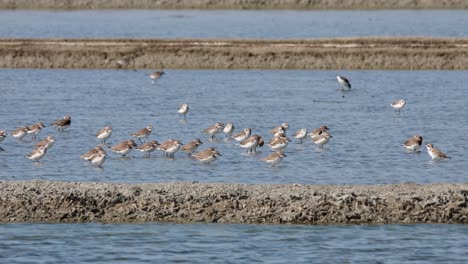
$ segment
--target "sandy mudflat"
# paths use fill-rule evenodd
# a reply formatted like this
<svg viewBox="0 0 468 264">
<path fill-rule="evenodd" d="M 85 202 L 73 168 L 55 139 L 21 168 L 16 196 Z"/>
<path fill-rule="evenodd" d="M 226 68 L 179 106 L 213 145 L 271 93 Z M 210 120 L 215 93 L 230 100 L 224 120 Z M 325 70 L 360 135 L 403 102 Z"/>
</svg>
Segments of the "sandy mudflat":
<svg viewBox="0 0 468 264">
<path fill-rule="evenodd" d="M 345 38 L 341 39 L 291 40 L 240 40 L 206 39 L 173 40 L 151 39 L 0 39 L 0 68 L 71 68 L 94 69 L 113 69 L 117 68 L 140 69 L 170 68 L 175 69 L 369 69 L 392 70 L 468 70 L 468 39 L 434 38 Z M 116 62 L 124 58 L 129 64 L 122 66 Z"/>
<path fill-rule="evenodd" d="M 0 0 L 0 9 L 468 9 L 468 1 L 462 0 L 344 0 L 316 0 L 312 1 L 302 0 L 220 0 L 215 1 L 209 0 L 137 0 L 133 1 L 125 0 L 72 0 L 68 1 L 60 0 Z"/>
<path fill-rule="evenodd" d="M 262 223 L 327 224 L 388 223 L 468 223 L 468 184 L 433 184 L 429 185 L 407 184 L 358 186 L 342 185 L 264 185 L 187 183 L 183 182 L 173 183 L 141 184 L 76 183 L 41 181 L 19 181 L 17 182 L 0 182 L 0 222 L 146 222 L 150 221 L 177 222 Z"/>
</svg>

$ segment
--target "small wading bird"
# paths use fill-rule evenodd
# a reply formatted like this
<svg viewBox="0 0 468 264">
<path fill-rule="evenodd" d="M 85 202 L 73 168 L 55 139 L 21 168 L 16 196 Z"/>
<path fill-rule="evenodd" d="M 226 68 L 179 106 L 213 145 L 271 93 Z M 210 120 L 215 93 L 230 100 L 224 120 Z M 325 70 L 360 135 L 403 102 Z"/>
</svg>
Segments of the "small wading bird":
<svg viewBox="0 0 468 264">
<path fill-rule="evenodd" d="M 80 158 L 86 160 L 86 161 L 90 161 L 93 157 L 95 155 L 100 152 L 105 152 L 103 148 L 100 146 L 96 146 L 96 147 L 92 149 L 80 156 Z"/>
<path fill-rule="evenodd" d="M 307 134 L 313 139 L 322 134 L 323 132 L 327 132 L 329 130 L 327 126 L 325 125 L 324 125 L 320 126 L 321 127 L 314 129 L 311 133 Z"/>
<path fill-rule="evenodd" d="M 207 164 L 217 159 L 218 156 L 222 156 L 215 148 L 211 147 L 208 148 L 193 155 L 194 158 L 199 161 L 203 163 Z"/>
<path fill-rule="evenodd" d="M 406 104 L 406 101 L 404 99 L 400 99 L 398 100 L 397 100 L 391 103 L 390 106 L 394 108 L 399 114 L 401 110 Z"/>
<path fill-rule="evenodd" d="M 264 141 L 262 137 L 258 135 L 253 135 L 239 143 L 241 144 L 238 145 L 246 149 L 247 153 L 251 153 L 256 152 L 256 148 L 258 147 L 262 147 L 264 145 Z"/>
<path fill-rule="evenodd" d="M 110 126 L 105 126 L 105 127 L 101 129 L 97 132 L 95 136 L 99 139 L 100 139 L 102 144 L 105 144 L 105 142 L 112 134 L 112 127 Z"/>
<path fill-rule="evenodd" d="M 17 128 L 11 132 L 11 135 L 15 138 L 19 140 L 23 140 L 22 139 L 27 133 L 27 127 L 25 126 L 23 127 L 21 127 Z"/>
<path fill-rule="evenodd" d="M 44 122 L 39 122 L 35 124 L 30 126 L 26 126 L 26 129 L 28 134 L 32 134 L 32 139 L 36 139 L 37 134 L 42 130 L 40 129 L 47 127 L 42 123 Z"/>
<path fill-rule="evenodd" d="M 188 143 L 182 146 L 182 151 L 188 153 L 188 156 L 191 156 L 196 150 L 199 146 L 199 145 L 203 144 L 201 140 L 197 138 L 195 139 L 194 139 Z"/>
<path fill-rule="evenodd" d="M 300 144 L 302 144 L 304 138 L 305 139 L 307 136 L 308 129 L 307 128 L 303 128 L 295 132 L 292 136 L 297 139 L 300 140 Z"/>
<path fill-rule="evenodd" d="M 170 139 L 160 144 L 158 148 L 159 150 L 163 151 L 165 157 L 168 157 L 173 158 L 176 152 L 178 152 L 181 148 L 182 144 L 183 145 L 180 140 L 179 140 Z"/>
<path fill-rule="evenodd" d="M 125 158 L 128 153 L 135 147 L 137 147 L 137 144 L 132 140 L 125 140 L 110 148 L 114 152 L 122 155 L 122 158 Z"/>
<path fill-rule="evenodd" d="M 250 137 L 251 133 L 251 128 L 245 128 L 244 130 L 236 134 L 231 137 L 232 138 L 239 142 L 243 142 L 241 141 L 245 140 Z"/>
<path fill-rule="evenodd" d="M 329 133 L 325 132 L 321 132 L 323 133 L 314 138 L 312 138 L 313 143 L 317 144 L 322 150 L 323 148 L 323 146 L 328 143 L 330 138 L 332 138 L 332 137 Z"/>
<path fill-rule="evenodd" d="M 156 71 L 150 74 L 149 75 L 149 76 L 152 81 L 152 83 L 153 83 L 157 82 L 155 81 L 161 78 L 165 73 L 164 71 Z"/>
<path fill-rule="evenodd" d="M 281 151 L 277 151 L 262 159 L 265 162 L 270 164 L 274 167 L 279 163 L 281 162 L 284 157 L 288 157 Z"/>
<path fill-rule="evenodd" d="M 232 122 L 228 122 L 225 126 L 223 130 L 224 134 L 225 132 L 226 138 L 230 138 L 234 130 L 234 126 Z"/>
<path fill-rule="evenodd" d="M 345 77 L 338 75 L 337 74 L 336 78 L 341 87 L 341 90 L 344 91 L 349 91 L 351 89 L 351 85 L 348 79 Z"/>
<path fill-rule="evenodd" d="M 145 156 L 150 157 L 150 153 L 154 151 L 159 145 L 158 141 L 154 140 L 147 142 L 141 145 L 136 148 L 138 150 L 145 153 Z"/>
<path fill-rule="evenodd" d="M 288 123 L 282 123 L 280 126 L 276 127 L 271 130 L 270 131 L 271 134 L 283 133 L 287 133 L 286 132 L 289 127 Z"/>
<path fill-rule="evenodd" d="M 57 127 L 58 132 L 62 132 L 71 125 L 71 117 L 69 115 L 65 115 L 64 118 L 57 121 L 51 124 L 52 125 Z"/>
<path fill-rule="evenodd" d="M 203 130 L 203 133 L 210 135 L 212 139 L 214 138 L 216 134 L 218 134 L 222 132 L 224 128 L 224 124 L 219 122 L 218 122 L 213 125 Z"/>
<path fill-rule="evenodd" d="M 1 142 L 6 138 L 7 134 L 8 133 L 4 130 L 0 130 L 0 142 Z"/>
<path fill-rule="evenodd" d="M 441 151 L 439 149 L 435 148 L 434 148 L 432 144 L 427 144 L 426 147 L 427 150 L 429 155 L 431 156 L 432 160 L 437 160 L 449 158 L 450 160 L 450 157 L 449 157 Z"/>
<path fill-rule="evenodd" d="M 35 146 L 38 147 L 43 147 L 48 150 L 48 149 L 52 147 L 55 141 L 55 138 L 52 136 L 47 136 L 47 137 L 38 142 Z"/>
<path fill-rule="evenodd" d="M 47 151 L 48 150 L 44 147 L 39 147 L 35 149 L 30 153 L 26 156 L 29 159 L 35 162 L 37 162 L 42 158 L 43 158 Z"/>
<path fill-rule="evenodd" d="M 152 126 L 148 126 L 132 134 L 131 136 L 136 137 L 137 137 L 140 142 L 143 143 L 145 143 L 140 139 L 144 138 L 144 139 L 149 137 L 150 136 L 153 129 L 153 127 Z"/>
<path fill-rule="evenodd" d="M 422 146 L 423 137 L 419 135 L 416 135 L 410 138 L 406 141 L 404 143 L 402 146 L 406 149 L 412 151 L 412 152 L 416 152 L 420 150 L 421 144 Z"/>
<path fill-rule="evenodd" d="M 184 103 L 185 104 L 182 104 L 178 111 L 179 115 L 179 117 L 182 117 L 182 115 L 185 119 L 186 117 L 187 112 L 188 114 L 189 109 L 188 105 Z"/>
</svg>

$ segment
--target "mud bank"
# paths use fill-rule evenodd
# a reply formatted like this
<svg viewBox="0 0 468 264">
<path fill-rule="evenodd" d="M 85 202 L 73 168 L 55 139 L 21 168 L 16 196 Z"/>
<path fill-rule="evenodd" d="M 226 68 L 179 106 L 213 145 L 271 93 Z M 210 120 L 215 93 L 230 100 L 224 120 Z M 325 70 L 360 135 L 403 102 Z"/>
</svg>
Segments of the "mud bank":
<svg viewBox="0 0 468 264">
<path fill-rule="evenodd" d="M 120 0 L 73 0 L 69 1 L 57 0 L 0 0 L 0 9 L 468 9 L 468 2 L 464 0 L 357 0 L 316 0 L 312 1 L 300 0 L 219 0 L 215 1 L 209 0 L 140 0 L 136 1 Z"/>
<path fill-rule="evenodd" d="M 468 223 L 468 184 L 439 184 L 425 185 L 409 184 L 358 186 L 334 185 L 323 186 L 299 185 L 263 185 L 184 183 L 139 184 L 74 183 L 40 181 L 27 181 L 23 182 L 0 182 L 0 222 L 137 222 L 159 221 L 168 222 L 270 223 L 319 224 L 400 223 Z"/>
<path fill-rule="evenodd" d="M 468 39 L 424 38 L 349 38 L 345 39 L 285 40 L 195 40 L 129 39 L 0 39 L 0 68 L 57 68 L 108 69 L 124 68 L 129 69 L 159 69 L 163 68 L 182 69 L 369 69 L 392 70 L 468 70 Z M 125 63 L 119 64 L 119 60 Z"/>
</svg>

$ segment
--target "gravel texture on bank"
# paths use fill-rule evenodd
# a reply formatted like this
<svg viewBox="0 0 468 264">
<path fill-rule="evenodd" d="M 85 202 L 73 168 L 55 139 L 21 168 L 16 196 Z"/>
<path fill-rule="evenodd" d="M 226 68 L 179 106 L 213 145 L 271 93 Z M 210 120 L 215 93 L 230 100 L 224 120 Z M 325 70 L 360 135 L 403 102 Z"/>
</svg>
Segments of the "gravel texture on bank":
<svg viewBox="0 0 468 264">
<path fill-rule="evenodd" d="M 0 9 L 468 9 L 468 1 L 464 0 L 344 0 L 281 0 L 219 0 L 215 1 L 209 0 L 134 0 L 132 1 L 126 0 L 35 0 L 0 0 Z"/>
<path fill-rule="evenodd" d="M 159 69 L 163 68 L 182 69 L 352 69 L 401 70 L 468 70 L 468 39 L 464 38 L 353 38 L 294 40 L 253 40 L 197 39 L 172 40 L 160 39 L 0 39 L 0 68 L 69 68 L 92 69 Z"/>
<path fill-rule="evenodd" d="M 109 223 L 122 222 L 152 222 L 156 221 L 185 223 L 189 222 L 244 223 L 260 223 L 277 224 L 281 223 L 304 224 L 347 224 L 414 223 L 468 223 L 468 184 L 433 184 L 429 185 L 407 184 L 359 186 L 345 185 L 263 185 L 196 183 L 179 182 L 175 183 L 124 184 L 59 182 L 43 181 L 24 181 L 14 182 L 2 181 L 0 185 L 0 222 L 105 222 Z"/>
</svg>

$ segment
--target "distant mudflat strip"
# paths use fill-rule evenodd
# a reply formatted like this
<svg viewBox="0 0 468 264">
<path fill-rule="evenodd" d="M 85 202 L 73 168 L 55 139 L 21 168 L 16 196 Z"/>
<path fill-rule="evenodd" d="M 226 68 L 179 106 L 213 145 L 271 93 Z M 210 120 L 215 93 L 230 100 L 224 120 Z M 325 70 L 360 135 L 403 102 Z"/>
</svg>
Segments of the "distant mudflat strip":
<svg viewBox="0 0 468 264">
<path fill-rule="evenodd" d="M 392 70 L 468 70 L 468 39 L 424 38 L 345 38 L 341 39 L 291 40 L 227 40 L 205 39 L 195 40 L 129 39 L 0 39 L 0 68 L 69 68 L 92 69 L 113 69 L 117 68 L 140 69 L 170 68 L 175 69 L 369 69 Z"/>
<path fill-rule="evenodd" d="M 0 9 L 468 9 L 468 2 L 464 0 L 357 0 L 319 0 L 309 1 L 287 0 L 219 0 L 215 1 L 209 0 L 140 0 L 136 1 L 120 0 L 73 0 L 69 1 L 57 0 L 0 0 Z"/>
<path fill-rule="evenodd" d="M 407 184 L 359 186 L 345 185 L 249 185 L 245 184 L 179 183 L 137 184 L 81 183 L 38 181 L 0 182 L 0 222 L 152 222 L 157 221 L 170 222 L 267 223 L 319 224 L 402 223 L 468 223 L 468 184 L 433 184 L 429 185 Z"/>
</svg>

